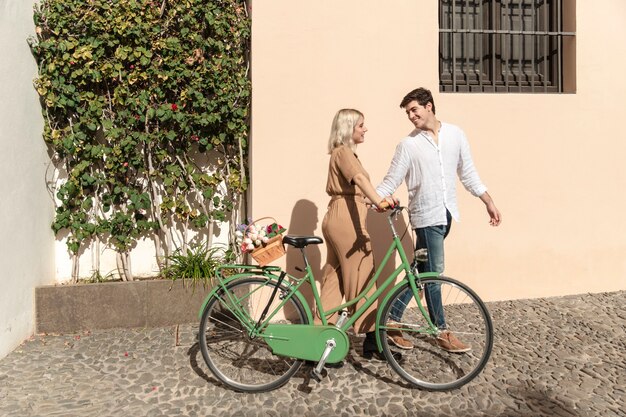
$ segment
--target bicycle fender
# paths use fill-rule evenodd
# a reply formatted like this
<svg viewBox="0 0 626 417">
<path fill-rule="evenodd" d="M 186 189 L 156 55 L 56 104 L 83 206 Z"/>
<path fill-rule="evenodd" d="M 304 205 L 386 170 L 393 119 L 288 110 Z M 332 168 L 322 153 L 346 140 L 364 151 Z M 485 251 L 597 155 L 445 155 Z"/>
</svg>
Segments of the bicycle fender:
<svg viewBox="0 0 626 417">
<path fill-rule="evenodd" d="M 389 291 L 387 293 L 382 302 L 377 310 L 376 321 L 376 340 L 378 351 L 381 352 L 382 350 L 382 343 L 380 338 L 379 329 L 379 324 L 384 308 L 389 300 L 396 291 L 399 288 L 408 282 L 408 278 L 405 277 L 400 281 Z M 435 278 L 441 276 L 441 274 L 437 272 L 426 272 L 418 274 L 419 278 Z"/>
<path fill-rule="evenodd" d="M 268 279 L 266 280 L 278 281 L 278 277 L 272 274 L 264 273 L 266 274 L 260 273 L 257 274 L 249 272 L 244 272 L 246 273 L 236 274 L 220 281 L 220 285 L 218 285 L 205 297 L 198 314 L 198 319 L 201 319 L 205 308 L 210 298 L 222 289 L 222 285 L 226 285 L 236 280 L 251 277 L 260 277 Z M 306 299 L 299 290 L 294 293 L 294 295 L 301 303 L 304 309 L 310 324 L 314 321 L 312 312 Z"/>
</svg>

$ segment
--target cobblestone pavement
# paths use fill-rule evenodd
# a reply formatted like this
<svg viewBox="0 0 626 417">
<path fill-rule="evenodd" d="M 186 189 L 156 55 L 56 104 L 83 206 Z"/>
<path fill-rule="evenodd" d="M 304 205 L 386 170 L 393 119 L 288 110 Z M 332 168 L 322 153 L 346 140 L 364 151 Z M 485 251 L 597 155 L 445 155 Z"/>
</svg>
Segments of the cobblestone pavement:
<svg viewBox="0 0 626 417">
<path fill-rule="evenodd" d="M 206 367 L 194 338 L 198 326 L 189 325 L 172 328 L 97 331 L 80 334 L 34 336 L 0 361 L 0 416 L 11 416 L 355 416 L 626 416 L 626 291 L 610 293 L 488 303 L 497 333 L 491 360 L 481 375 L 464 387 L 451 392 L 429 392 L 407 387 L 384 362 L 363 360 L 353 350 L 342 368 L 330 369 L 329 376 L 319 384 L 312 381 L 306 386 L 303 370 L 282 388 L 268 393 L 256 394 L 236 393 L 220 385 Z"/>
</svg>

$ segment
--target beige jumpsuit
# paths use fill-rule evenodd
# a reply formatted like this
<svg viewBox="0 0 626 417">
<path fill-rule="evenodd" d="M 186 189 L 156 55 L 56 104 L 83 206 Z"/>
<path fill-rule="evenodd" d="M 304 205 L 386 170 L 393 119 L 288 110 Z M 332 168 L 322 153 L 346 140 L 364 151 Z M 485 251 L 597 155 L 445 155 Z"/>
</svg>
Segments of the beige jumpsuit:
<svg viewBox="0 0 626 417">
<path fill-rule="evenodd" d="M 339 146 L 331 153 L 326 191 L 331 197 L 327 212 L 323 220 L 322 229 L 327 248 L 327 262 L 324 267 L 321 291 L 322 307 L 326 310 L 336 307 L 342 303 L 342 299 L 352 300 L 366 287 L 374 272 L 374 263 L 370 237 L 365 228 L 367 211 L 366 198 L 353 182 L 353 178 L 359 173 L 363 173 L 369 180 L 369 176 L 351 149 L 346 146 Z M 374 330 L 377 301 L 354 323 L 355 332 L 364 333 Z M 366 300 L 362 300 L 349 308 L 352 315 Z M 336 322 L 336 315 L 328 320 Z M 377 288 L 373 287 L 368 296 Z"/>
</svg>

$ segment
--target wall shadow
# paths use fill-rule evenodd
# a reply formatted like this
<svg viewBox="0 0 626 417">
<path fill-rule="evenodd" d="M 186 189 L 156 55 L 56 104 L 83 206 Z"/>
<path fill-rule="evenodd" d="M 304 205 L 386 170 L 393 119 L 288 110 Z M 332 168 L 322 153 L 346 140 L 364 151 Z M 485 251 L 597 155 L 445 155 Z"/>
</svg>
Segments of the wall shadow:
<svg viewBox="0 0 626 417">
<path fill-rule="evenodd" d="M 378 268 L 392 243 L 393 239 L 391 229 L 388 222 L 388 213 L 379 213 L 372 210 L 368 212 L 366 220 L 366 227 L 371 238 L 374 256 L 375 268 Z M 394 223 L 397 232 L 401 239 L 402 245 L 410 262 L 413 257 L 413 242 L 412 229 L 408 225 L 406 217 L 403 212 Z M 383 269 L 377 281 L 379 287 L 396 268 L 399 264 L 399 260 L 396 260 L 396 256 L 392 256 Z M 381 301 L 393 286 L 391 286 L 380 296 Z M 405 274 L 400 274 L 399 279 L 403 278 Z"/>
<path fill-rule="evenodd" d="M 294 236 L 314 236 L 319 221 L 318 210 L 317 206 L 313 202 L 303 199 L 296 202 L 292 211 L 289 225 L 287 229 L 287 234 Z M 291 275 L 297 277 L 304 277 L 304 272 L 296 270 L 296 266 L 304 271 L 304 262 L 300 250 L 287 245 L 286 262 L 286 272 Z M 321 281 L 321 254 L 320 245 L 309 245 L 306 249 L 306 254 L 317 283 Z M 314 299 L 311 287 L 305 284 L 300 288 L 301 294 L 305 297 L 311 308 L 314 308 Z M 316 234 L 321 237 L 321 233 Z"/>
</svg>

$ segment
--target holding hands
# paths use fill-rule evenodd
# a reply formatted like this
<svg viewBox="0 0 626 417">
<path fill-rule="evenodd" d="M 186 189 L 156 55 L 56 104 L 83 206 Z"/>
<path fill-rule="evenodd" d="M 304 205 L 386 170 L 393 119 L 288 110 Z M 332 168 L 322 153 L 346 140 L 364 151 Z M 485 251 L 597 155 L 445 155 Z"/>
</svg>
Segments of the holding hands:
<svg viewBox="0 0 626 417">
<path fill-rule="evenodd" d="M 388 196 L 383 198 L 376 206 L 372 204 L 372 208 L 374 208 L 377 212 L 381 213 L 387 211 L 388 209 L 392 209 L 399 205 L 399 201 L 396 197 L 392 195 L 393 196 Z"/>
</svg>

